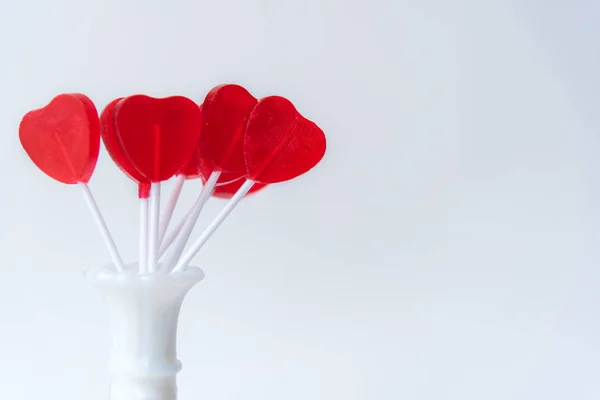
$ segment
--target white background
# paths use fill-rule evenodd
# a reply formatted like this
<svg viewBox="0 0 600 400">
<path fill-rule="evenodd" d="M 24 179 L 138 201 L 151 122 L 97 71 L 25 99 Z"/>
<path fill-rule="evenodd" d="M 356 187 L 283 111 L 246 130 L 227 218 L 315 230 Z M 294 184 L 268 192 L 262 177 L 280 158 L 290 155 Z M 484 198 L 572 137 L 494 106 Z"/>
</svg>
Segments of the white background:
<svg viewBox="0 0 600 400">
<path fill-rule="evenodd" d="M 182 94 L 200 101 L 212 86 L 226 82 L 239 82 L 258 96 L 280 94 L 292 99 L 303 114 L 318 123 L 328 135 L 328 153 L 319 167 L 296 181 L 273 187 L 243 202 L 194 261 L 208 276 L 187 298 L 181 315 L 179 353 L 185 368 L 180 375 L 180 399 L 416 399 L 505 400 L 600 399 L 599 209 L 600 95 L 600 3 L 594 0 L 460 0 L 144 1 L 20 0 L 0 3 L 0 253 L 3 257 L 0 281 L 0 394 L 4 399 L 106 399 L 108 394 L 107 360 L 109 347 L 106 312 L 100 295 L 81 279 L 85 270 L 108 262 L 108 256 L 77 188 L 60 186 L 37 170 L 18 145 L 18 121 L 27 110 L 43 106 L 57 93 L 80 91 L 90 96 L 100 108 L 115 97 L 140 92 L 155 96 Z M 134 187 L 102 152 L 91 186 L 126 260 L 136 257 L 138 216 Z M 224 203 L 213 199 L 200 223 L 204 226 Z M 189 206 L 199 187 L 189 184 L 181 204 Z"/>
</svg>

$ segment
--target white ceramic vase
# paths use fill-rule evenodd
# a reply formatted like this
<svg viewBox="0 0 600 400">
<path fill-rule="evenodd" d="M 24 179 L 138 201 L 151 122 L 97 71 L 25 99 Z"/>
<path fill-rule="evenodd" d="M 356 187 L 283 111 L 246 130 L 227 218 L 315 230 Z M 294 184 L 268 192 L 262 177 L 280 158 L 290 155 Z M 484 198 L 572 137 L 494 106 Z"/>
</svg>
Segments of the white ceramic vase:
<svg viewBox="0 0 600 400">
<path fill-rule="evenodd" d="M 178 272 L 169 274 L 157 273 L 146 275 L 139 275 L 137 265 L 130 265 L 122 274 L 108 268 L 88 272 L 87 277 L 102 293 L 108 306 L 111 326 L 112 345 L 110 354 L 109 371 L 111 377 L 110 400 L 177 400 L 176 374 L 181 370 L 181 362 L 177 359 L 176 344 L 179 312 L 185 296 L 192 287 L 203 279 L 204 274 L 199 268 L 189 267 Z"/>
</svg>

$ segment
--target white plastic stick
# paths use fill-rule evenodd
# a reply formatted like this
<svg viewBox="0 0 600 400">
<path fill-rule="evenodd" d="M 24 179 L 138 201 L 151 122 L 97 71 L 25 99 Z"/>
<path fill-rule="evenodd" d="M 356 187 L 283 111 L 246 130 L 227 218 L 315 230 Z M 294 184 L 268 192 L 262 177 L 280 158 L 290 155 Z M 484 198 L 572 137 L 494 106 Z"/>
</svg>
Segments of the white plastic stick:
<svg viewBox="0 0 600 400">
<path fill-rule="evenodd" d="M 213 171 L 201 190 L 197 199 L 193 206 L 189 216 L 176 238 L 163 263 L 163 271 L 169 271 L 174 267 L 182 253 L 187 243 L 204 205 L 212 193 L 220 175 L 220 171 Z"/>
<path fill-rule="evenodd" d="M 190 215 L 192 210 L 190 209 L 187 213 L 179 222 L 165 237 L 161 242 L 159 253 L 159 259 L 164 255 L 178 235 Z"/>
<path fill-rule="evenodd" d="M 148 271 L 148 198 L 140 198 L 140 213 L 139 246 L 139 274 L 146 274 Z"/>
<path fill-rule="evenodd" d="M 148 272 L 153 274 L 156 270 L 158 260 L 159 240 L 159 230 L 160 208 L 160 192 L 161 186 L 160 182 L 153 182 L 151 186 L 149 202 L 149 227 Z"/>
<path fill-rule="evenodd" d="M 115 243 L 110 233 L 93 195 L 90 190 L 88 185 L 80 181 L 79 185 L 82 189 L 83 194 L 87 205 L 90 210 L 103 239 L 109 251 L 112 260 L 118 273 L 124 271 L 124 265 Z"/>
<path fill-rule="evenodd" d="M 173 272 L 176 272 L 186 267 L 190 263 L 192 259 L 209 239 L 235 207 L 244 197 L 252 187 L 255 182 L 251 180 L 246 180 L 225 206 L 187 252 L 180 259 L 176 266 L 174 267 Z"/>
<path fill-rule="evenodd" d="M 185 182 L 185 175 L 178 175 L 176 178 L 175 185 L 172 192 L 162 217 L 160 221 L 159 238 L 159 244 L 163 242 L 166 233 L 171 220 L 172 216 L 180 195 L 182 188 Z"/>
</svg>

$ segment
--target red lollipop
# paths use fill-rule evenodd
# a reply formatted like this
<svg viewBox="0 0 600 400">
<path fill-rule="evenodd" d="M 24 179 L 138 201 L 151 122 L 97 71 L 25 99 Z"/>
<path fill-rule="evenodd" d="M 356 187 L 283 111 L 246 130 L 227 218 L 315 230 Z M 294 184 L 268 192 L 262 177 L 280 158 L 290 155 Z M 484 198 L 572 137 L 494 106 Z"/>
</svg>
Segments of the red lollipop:
<svg viewBox="0 0 600 400">
<path fill-rule="evenodd" d="M 134 95 L 121 100 L 115 107 L 114 123 L 123 148 L 131 163 L 140 173 L 152 182 L 158 182 L 167 180 L 176 174 L 190 158 L 197 146 L 201 130 L 201 112 L 195 103 L 190 99 L 180 96 L 158 99 L 142 95 Z"/>
<path fill-rule="evenodd" d="M 82 94 L 61 94 L 52 99 L 45 107 L 28 112 L 23 118 L 19 126 L 19 138 L 24 149 L 36 166 L 53 179 L 66 184 L 79 184 L 82 189 L 84 197 L 111 255 L 115 268 L 119 271 L 123 271 L 123 262 L 92 194 L 87 184 L 95 168 L 99 154 L 100 138 L 100 124 L 96 107 L 88 97 Z"/>
<path fill-rule="evenodd" d="M 100 141 L 100 131 L 97 111 L 92 101 L 83 94 L 61 94 L 52 99 L 45 107 L 28 112 L 23 118 L 19 127 L 19 138 L 24 149 L 36 166 L 53 179 L 66 184 L 87 183 L 94 171 L 98 156 Z"/>
<path fill-rule="evenodd" d="M 313 122 L 303 117 L 289 100 L 278 96 L 272 96 L 261 99 L 251 114 L 246 127 L 245 146 L 245 154 L 248 178 L 253 181 L 270 184 L 290 180 L 305 173 L 318 164 L 325 154 L 326 146 L 326 139 L 322 130 Z"/>
</svg>

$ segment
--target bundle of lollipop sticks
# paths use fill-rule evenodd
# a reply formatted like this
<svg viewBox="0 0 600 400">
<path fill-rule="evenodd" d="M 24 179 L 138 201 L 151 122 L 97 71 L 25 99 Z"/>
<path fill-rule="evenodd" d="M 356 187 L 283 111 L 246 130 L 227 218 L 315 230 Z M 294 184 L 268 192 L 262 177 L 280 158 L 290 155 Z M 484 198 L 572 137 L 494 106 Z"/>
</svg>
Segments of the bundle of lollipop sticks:
<svg viewBox="0 0 600 400">
<path fill-rule="evenodd" d="M 243 87 L 233 84 L 224 84 L 213 88 L 200 104 L 184 96 L 155 98 L 139 94 L 113 100 L 99 114 L 95 105 L 86 95 L 75 93 L 57 95 L 46 106 L 26 113 L 19 126 L 19 137 L 24 150 L 36 166 L 46 174 L 60 183 L 80 186 L 87 204 L 109 251 L 115 270 L 123 273 L 126 268 L 88 184 L 95 169 L 102 141 L 112 160 L 137 186 L 140 218 L 138 273 L 144 274 L 177 272 L 185 268 L 244 197 L 269 185 L 294 179 L 315 167 L 325 155 L 326 141 L 323 131 L 313 122 L 303 117 L 289 100 L 279 95 L 256 99 Z M 227 198 L 228 202 L 193 243 L 188 243 L 203 207 L 210 197 Z M 183 185 L 189 181 L 199 182 L 199 192 L 193 205 L 181 220 L 173 224 L 172 219 Z M 161 215 L 161 183 L 175 178 L 174 188 Z"/>
</svg>

